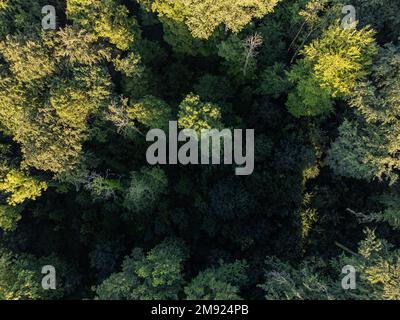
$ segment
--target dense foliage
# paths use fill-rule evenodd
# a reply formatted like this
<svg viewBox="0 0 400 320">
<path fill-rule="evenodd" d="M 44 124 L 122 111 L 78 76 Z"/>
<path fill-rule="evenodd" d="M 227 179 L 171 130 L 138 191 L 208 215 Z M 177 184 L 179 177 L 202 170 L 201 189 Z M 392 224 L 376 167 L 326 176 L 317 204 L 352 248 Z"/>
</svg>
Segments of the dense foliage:
<svg viewBox="0 0 400 320">
<path fill-rule="evenodd" d="M 352 28 L 342 28 L 343 0 L 0 0 L 0 299 L 400 299 L 400 25 L 398 0 L 355 0 L 351 3 L 356 9 L 357 21 Z M 234 165 L 150 165 L 146 160 L 146 132 L 157 127 L 168 131 L 169 121 L 176 121 L 179 128 L 196 130 L 232 128 L 255 129 L 255 171 L 249 176 L 235 176 Z M 51 4 L 56 8 L 57 24 L 55 31 L 42 29 L 43 6 Z M 57 290 L 44 290 L 41 284 L 45 264 L 57 269 Z M 356 271 L 356 289 L 342 288 L 343 267 L 351 265 Z"/>
</svg>

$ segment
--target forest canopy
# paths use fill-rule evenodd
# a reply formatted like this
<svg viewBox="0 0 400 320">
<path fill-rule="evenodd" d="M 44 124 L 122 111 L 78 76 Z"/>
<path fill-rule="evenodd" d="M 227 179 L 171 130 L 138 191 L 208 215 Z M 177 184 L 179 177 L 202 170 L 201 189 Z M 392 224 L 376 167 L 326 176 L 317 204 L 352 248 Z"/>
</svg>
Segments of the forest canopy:
<svg viewBox="0 0 400 320">
<path fill-rule="evenodd" d="M 84 299 L 99 300 L 282 300 L 400 299 L 400 2 L 396 0 L 367 1 L 311 0 L 0 0 L 0 300 Z M 150 164 L 146 158 L 149 142 L 145 137 L 151 128 L 167 131 L 172 120 L 180 129 L 254 130 L 254 171 L 245 176 L 235 175 L 235 164 Z M 42 285 L 44 266 L 56 269 L 56 285 L 49 289 Z M 218 140 L 218 154 L 228 148 Z M 351 280 L 346 270 L 354 270 L 356 277 Z M 350 4 L 354 10 L 342 10 Z M 346 286 L 348 278 L 355 284 Z"/>
</svg>

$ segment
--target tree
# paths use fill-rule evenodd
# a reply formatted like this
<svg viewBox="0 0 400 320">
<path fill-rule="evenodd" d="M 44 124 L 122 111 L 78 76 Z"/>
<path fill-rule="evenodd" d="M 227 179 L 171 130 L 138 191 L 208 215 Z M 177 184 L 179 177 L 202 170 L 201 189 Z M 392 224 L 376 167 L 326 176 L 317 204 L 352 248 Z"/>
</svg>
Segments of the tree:
<svg viewBox="0 0 400 320">
<path fill-rule="evenodd" d="M 376 221 L 379 222 L 387 222 L 392 228 L 396 230 L 400 229 L 400 218 L 399 197 L 397 190 L 384 194 L 379 197 L 379 201 L 384 207 L 383 211 L 379 213 L 374 213 L 367 216 L 366 222 Z"/>
<path fill-rule="evenodd" d="M 178 118 L 178 124 L 180 128 L 187 129 L 193 129 L 200 133 L 201 129 L 219 129 L 223 127 L 221 120 L 221 112 L 220 108 L 216 105 L 211 103 L 205 103 L 201 102 L 200 97 L 193 94 L 189 94 L 182 102 L 179 107 Z"/>
<path fill-rule="evenodd" d="M 7 250 L 0 248 L 0 300 L 48 300 L 59 299 L 72 290 L 76 284 L 76 278 L 72 267 L 54 255 L 38 258 L 32 255 L 26 254 L 17 255 Z M 57 290 L 44 290 L 41 285 L 43 276 L 42 267 L 46 265 L 53 265 L 57 271 L 57 280 L 56 282 Z"/>
<path fill-rule="evenodd" d="M 360 125 L 356 122 L 345 120 L 339 128 L 339 138 L 334 142 L 329 150 L 326 160 L 330 167 L 334 170 L 336 174 L 347 177 L 352 177 L 360 179 L 364 179 L 370 181 L 376 178 L 385 176 L 389 179 L 396 179 L 396 176 L 392 173 L 393 167 L 385 165 L 385 158 L 387 158 L 387 150 L 385 145 L 383 132 L 374 126 L 368 125 Z"/>
<path fill-rule="evenodd" d="M 342 29 L 339 25 L 335 24 L 327 29 L 321 37 L 305 47 L 302 51 L 306 58 L 305 59 L 313 64 L 313 71 L 320 84 L 321 87 L 328 90 L 332 97 L 341 96 L 348 96 L 355 87 L 358 81 L 364 80 L 368 73 L 368 68 L 372 65 L 372 61 L 378 50 L 374 38 L 375 32 L 368 28 L 363 28 L 359 30 L 353 29 Z"/>
<path fill-rule="evenodd" d="M 26 264 L 30 262 L 23 259 L 17 259 L 8 252 L 1 251 L 0 254 L 0 298 L 3 300 L 16 300 L 39 299 L 40 295 L 40 284 L 35 281 L 35 273 L 26 268 Z"/>
<path fill-rule="evenodd" d="M 194 38 L 187 26 L 180 20 L 175 20 L 164 16 L 159 17 L 163 25 L 164 34 L 163 37 L 166 42 L 173 48 L 174 52 L 179 54 L 183 54 L 195 56 L 210 56 L 216 52 L 216 46 L 221 36 L 218 34 L 212 35 L 208 40 L 202 39 Z"/>
<path fill-rule="evenodd" d="M 38 181 L 37 179 L 27 176 L 23 172 L 15 170 L 11 170 L 1 182 L 0 180 L 0 190 L 11 195 L 7 199 L 7 203 L 12 206 L 15 206 L 24 202 L 28 199 L 34 200 L 41 195 L 43 191 L 47 190 L 47 184 L 43 181 Z"/>
<path fill-rule="evenodd" d="M 126 191 L 124 202 L 124 207 L 128 209 L 131 212 L 140 214 L 145 212 L 152 211 L 156 208 L 161 195 L 166 192 L 168 184 L 168 180 L 166 175 L 163 170 L 157 167 L 153 168 L 148 168 L 144 167 L 138 172 L 132 173 L 132 176 L 129 187 Z"/>
<path fill-rule="evenodd" d="M 343 0 L 0 0 L 0 299 L 165 299 L 295 299 L 342 300 L 399 299 L 399 244 L 400 212 L 399 189 L 400 147 L 400 25 L 398 0 L 355 0 L 351 3 L 356 9 L 354 28 L 343 30 Z M 145 135 L 151 128 L 167 131 L 171 120 L 190 132 L 226 135 L 236 128 L 255 129 L 254 172 L 248 176 L 235 176 L 234 165 L 154 165 L 150 155 L 167 156 L 157 143 L 149 145 Z M 43 290 L 41 269 L 48 264 L 56 268 L 56 290 Z M 53 14 L 41 13 L 46 4 L 56 8 L 56 29 L 41 26 Z M 343 284 L 353 277 L 351 265 L 355 271 L 356 289 L 345 290 Z M 181 156 L 193 145 L 179 141 Z M 222 140 L 212 150 L 223 152 Z M 363 238 L 364 223 L 370 228 Z"/>
<path fill-rule="evenodd" d="M 121 50 L 127 50 L 132 47 L 139 36 L 139 31 L 135 18 L 128 16 L 128 10 L 124 5 L 120 5 L 116 0 L 72 0 L 67 2 L 67 8 L 66 12 L 69 19 L 73 20 L 75 24 L 82 28 L 83 28 L 100 38 L 106 38 L 111 43 Z"/>
<path fill-rule="evenodd" d="M 253 77 L 255 72 L 256 67 L 256 63 L 255 56 L 256 58 L 257 48 L 262 44 L 262 39 L 257 36 L 249 36 L 246 40 L 242 40 L 238 35 L 230 35 L 227 40 L 222 41 L 218 46 L 218 55 L 225 60 L 224 66 L 225 65 L 229 74 L 239 79 L 245 78 L 249 78 Z M 250 44 L 252 37 L 256 37 L 252 44 Z"/>
<path fill-rule="evenodd" d="M 90 192 L 94 201 L 99 200 L 107 200 L 116 198 L 118 193 L 119 194 L 124 191 L 121 182 L 117 179 L 112 179 L 104 177 L 94 172 L 87 177 L 87 182 L 84 188 Z"/>
<path fill-rule="evenodd" d="M 332 299 L 333 295 L 329 291 L 329 280 L 323 277 L 318 269 L 325 266 L 323 261 L 318 259 L 306 261 L 302 262 L 296 269 L 288 263 L 282 261 L 275 257 L 267 257 L 265 261 L 265 283 L 258 286 L 264 290 L 266 300 L 307 300 Z"/>
<path fill-rule="evenodd" d="M 320 39 L 315 40 L 300 52 L 306 57 L 291 68 L 288 74 L 288 79 L 296 85 L 295 90 L 289 93 L 287 104 L 289 110 L 295 117 L 304 116 L 313 116 L 326 113 L 332 110 L 332 103 L 329 98 L 344 97 L 348 97 L 353 89 L 356 87 L 357 83 L 363 81 L 368 74 L 373 58 L 377 52 L 377 48 L 374 39 L 374 31 L 367 28 L 359 30 L 343 29 L 335 23 L 325 31 Z"/>
<path fill-rule="evenodd" d="M 284 69 L 285 66 L 281 63 L 275 63 L 274 65 L 265 69 L 262 73 L 260 81 L 259 92 L 265 95 L 270 96 L 276 99 L 280 97 L 280 96 L 288 91 L 290 87 L 290 83 L 285 74 Z M 296 110 L 295 112 L 296 106 L 292 103 L 290 103 L 292 112 L 292 114 L 297 114 Z"/>
<path fill-rule="evenodd" d="M 51 58 L 50 53 L 47 48 L 42 45 L 37 39 L 30 39 L 26 37 L 18 35 L 19 36 L 10 36 L 8 35 L 4 41 L 0 42 L 0 51 L 5 60 L 8 64 L 11 71 L 17 81 L 23 84 L 27 83 L 42 82 L 44 79 L 55 71 L 55 61 Z"/>
<path fill-rule="evenodd" d="M 176 240 L 169 239 L 156 246 L 145 255 L 142 249 L 137 248 L 133 250 L 131 255 L 125 258 L 123 263 L 121 272 L 113 274 L 100 285 L 96 289 L 97 298 L 101 300 L 168 300 L 177 299 L 183 283 L 183 263 L 186 258 L 186 249 Z"/>
<path fill-rule="evenodd" d="M 83 29 L 79 29 L 75 27 L 67 26 L 62 29 L 57 30 L 56 34 L 48 33 L 42 35 L 46 44 L 49 46 L 52 53 L 58 60 L 64 59 L 72 66 L 76 66 L 85 65 L 90 66 L 107 61 L 111 60 L 111 49 L 98 42 L 96 36 Z"/>
<path fill-rule="evenodd" d="M 247 74 L 247 70 L 251 59 L 255 59 L 255 58 L 258 54 L 257 50 L 258 50 L 261 45 L 263 44 L 263 40 L 262 36 L 258 33 L 256 32 L 255 34 L 247 37 L 245 43 L 245 49 L 246 47 L 245 56 L 245 63 L 243 69 L 243 73 L 245 77 Z"/>
<path fill-rule="evenodd" d="M 157 128 L 164 129 L 168 128 L 169 121 L 173 120 L 172 119 L 172 111 L 170 107 L 167 103 L 162 100 L 152 96 L 146 96 L 140 100 L 132 104 L 127 110 L 127 115 L 132 121 L 136 121 L 145 126 L 149 128 Z"/>
<path fill-rule="evenodd" d="M 278 2 L 278 0 L 241 0 L 234 2 L 227 0 L 222 0 L 217 2 L 210 0 L 194 1 L 196 0 L 182 0 L 171 2 L 167 0 L 140 0 L 139 2 L 143 4 L 150 10 L 157 13 L 161 17 L 166 17 L 185 24 L 195 38 L 208 39 L 219 26 L 224 25 L 227 30 L 231 30 L 235 33 L 239 32 L 255 18 L 261 18 L 272 11 Z"/>
<path fill-rule="evenodd" d="M 247 278 L 246 272 L 248 267 L 246 263 L 242 261 L 238 261 L 228 264 L 222 264 L 216 268 L 210 268 L 199 273 L 185 288 L 186 299 L 191 300 L 240 300 L 240 287 L 247 283 Z"/>
<path fill-rule="evenodd" d="M 2 0 L 0 3 L 0 38 L 4 38 L 4 36 L 20 32 L 28 34 L 34 33 L 38 33 L 41 27 L 41 22 L 43 17 L 40 10 L 46 5 L 49 4 L 47 0 Z M 62 5 L 62 1 L 56 0 L 52 2 L 60 13 Z"/>
<path fill-rule="evenodd" d="M 374 231 L 367 228 L 364 230 L 365 238 L 359 244 L 357 254 L 342 256 L 332 262 L 334 267 L 349 265 L 354 266 L 359 275 L 356 290 L 351 290 L 347 294 L 347 298 L 354 299 L 373 299 L 398 300 L 400 296 L 400 275 L 400 255 L 399 250 L 394 249 L 392 245 L 386 241 L 377 238 Z"/>
<path fill-rule="evenodd" d="M 22 218 L 21 213 L 23 209 L 21 206 L 0 205 L 0 228 L 4 230 L 5 231 L 13 231 L 17 228 L 17 224 L 20 219 Z"/>
<path fill-rule="evenodd" d="M 225 102 L 234 96 L 234 90 L 232 85 L 229 79 L 225 77 L 218 76 L 210 74 L 206 74 L 199 78 L 194 87 L 195 93 L 199 96 L 202 101 L 209 101 L 214 103 Z"/>
<path fill-rule="evenodd" d="M 113 271 L 117 268 L 118 264 L 118 260 L 124 251 L 124 247 L 120 241 L 112 241 L 101 239 L 95 246 L 93 250 L 89 253 L 90 263 L 91 267 L 96 271 L 96 277 L 99 281 L 103 281 L 112 274 Z"/>
<path fill-rule="evenodd" d="M 99 48 L 92 43 L 93 39 L 78 33 L 82 40 L 89 41 L 85 45 L 71 46 L 70 41 L 76 33 L 70 29 L 65 31 L 61 30 L 55 34 L 44 34 L 42 39 L 35 37 L 31 39 L 21 36 L 8 37 L 0 45 L 0 51 L 7 63 L 0 76 L 1 100 L 0 122 L 4 131 L 20 144 L 24 158 L 22 166 L 58 173 L 72 169 L 79 161 L 81 155 L 82 143 L 86 139 L 87 127 L 87 121 L 89 116 L 107 105 L 111 90 L 111 85 L 106 69 L 100 65 L 92 65 L 101 60 L 107 55 L 105 51 L 101 49 L 94 53 L 90 51 Z M 51 56 L 52 49 L 56 50 L 56 58 Z M 74 50 L 78 50 L 79 55 L 75 55 Z"/>
<path fill-rule="evenodd" d="M 399 20 L 395 13 L 400 7 L 398 2 L 394 0 L 371 1 L 356 0 L 352 4 L 356 9 L 357 13 L 357 18 L 362 26 L 368 25 L 372 27 L 377 31 L 379 39 L 381 43 L 389 43 L 396 40 L 400 34 L 400 29 Z"/>
<path fill-rule="evenodd" d="M 290 113 L 295 117 L 308 116 L 316 116 L 329 113 L 333 110 L 333 104 L 328 91 L 320 86 L 316 77 L 310 72 L 312 66 L 305 61 L 302 61 L 292 68 L 287 75 L 289 81 L 296 84 L 295 89 L 289 93 L 286 105 Z"/>
<path fill-rule="evenodd" d="M 337 174 L 366 180 L 383 179 L 393 183 L 397 180 L 399 164 L 397 157 L 399 146 L 397 137 L 399 128 L 397 118 L 399 113 L 396 92 L 399 86 L 398 70 L 400 70 L 400 57 L 398 49 L 390 44 L 382 50 L 372 70 L 370 81 L 361 83 L 356 87 L 351 97 L 350 106 L 356 110 L 357 118 L 353 121 L 345 120 L 339 128 L 339 137 L 332 145 L 328 153 L 327 161 Z"/>
<path fill-rule="evenodd" d="M 302 300 L 313 299 L 336 299 L 340 300 L 347 299 L 390 299 L 397 300 L 399 296 L 399 250 L 393 250 L 392 246 L 385 241 L 377 239 L 374 232 L 369 229 L 365 229 L 365 238 L 359 243 L 358 252 L 354 252 L 342 246 L 347 252 L 334 259 L 328 264 L 317 258 L 311 258 L 302 262 L 297 268 L 274 257 L 267 257 L 266 264 L 265 283 L 259 286 L 266 292 L 266 299 L 297 299 Z M 343 290 L 339 275 L 344 276 L 341 272 L 343 267 L 348 265 L 353 266 L 357 273 L 356 284 L 356 289 L 350 290 Z"/>
</svg>

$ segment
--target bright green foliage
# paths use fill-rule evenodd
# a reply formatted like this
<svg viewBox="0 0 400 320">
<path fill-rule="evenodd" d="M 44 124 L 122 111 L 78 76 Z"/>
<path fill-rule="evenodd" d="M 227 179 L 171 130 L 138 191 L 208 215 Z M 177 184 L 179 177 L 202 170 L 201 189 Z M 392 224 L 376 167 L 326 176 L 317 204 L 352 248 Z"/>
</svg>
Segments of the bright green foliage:
<svg viewBox="0 0 400 320">
<path fill-rule="evenodd" d="M 110 60 L 111 56 L 110 49 L 96 42 L 97 38 L 96 36 L 84 30 L 67 26 L 67 27 L 58 30 L 56 34 L 48 33 L 43 35 L 43 39 L 53 52 L 53 55 L 58 59 L 65 58 L 68 63 L 72 66 L 86 65 L 91 66 L 100 63 L 104 60 Z"/>
<path fill-rule="evenodd" d="M 321 87 L 315 76 L 310 72 L 311 66 L 306 61 L 301 61 L 291 69 L 287 76 L 290 81 L 297 84 L 295 90 L 289 93 L 286 104 L 290 113 L 295 117 L 308 116 L 315 116 L 328 113 L 333 110 L 333 104 L 330 98 L 329 92 Z"/>
<path fill-rule="evenodd" d="M 22 218 L 21 213 L 23 208 L 19 206 L 0 205 L 0 228 L 4 230 L 5 231 L 13 231 L 16 229 L 18 221 Z"/>
<path fill-rule="evenodd" d="M 51 74 L 55 71 L 55 61 L 51 57 L 48 50 L 46 50 L 40 42 L 20 36 L 15 37 L 11 36 L 7 36 L 5 41 L 0 42 L 0 51 L 6 61 L 9 65 L 10 70 L 18 81 L 22 83 L 32 83 L 41 79 Z"/>
<path fill-rule="evenodd" d="M 166 192 L 168 184 L 168 180 L 166 175 L 163 170 L 157 167 L 152 168 L 144 168 L 139 171 L 132 174 L 130 185 L 126 192 L 123 206 L 133 213 L 142 213 L 154 210 L 158 202 L 161 195 Z"/>
<path fill-rule="evenodd" d="M 106 68 L 91 65 L 106 56 L 106 50 L 91 51 L 99 48 L 92 43 L 93 39 L 78 32 L 78 37 L 89 42 L 77 46 L 70 44 L 76 32 L 70 29 L 60 31 L 53 35 L 44 35 L 45 39 L 29 39 L 20 36 L 10 37 L 0 44 L 0 53 L 7 59 L 12 78 L 5 71 L 0 74 L 0 121 L 6 133 L 12 136 L 14 140 L 20 144 L 24 158 L 23 165 L 58 173 L 73 168 L 79 160 L 83 142 L 87 129 L 87 121 L 90 115 L 106 105 L 110 94 L 110 83 Z M 50 58 L 51 49 L 56 49 L 56 58 Z M 9 51 L 10 47 L 21 48 L 21 52 Z M 58 68 L 66 68 L 62 73 Z"/>
<path fill-rule="evenodd" d="M 227 264 L 223 264 L 216 268 L 210 268 L 199 273 L 184 289 L 187 300 L 236 300 L 240 299 L 240 287 L 246 283 L 247 279 L 246 272 L 248 267 L 246 263 L 241 261 L 236 261 L 235 263 Z"/>
<path fill-rule="evenodd" d="M 202 39 L 194 38 L 184 21 L 185 19 L 185 10 L 180 1 L 176 1 L 172 2 L 163 0 L 159 1 L 145 0 L 137 0 L 142 5 L 141 9 L 147 13 L 147 16 L 151 16 L 155 21 L 155 16 L 154 12 L 158 12 L 158 18 L 162 24 L 163 28 L 163 38 L 172 48 L 175 53 L 185 54 L 195 56 L 199 55 L 208 56 L 214 52 L 217 37 L 213 36 L 206 40 Z"/>
<path fill-rule="evenodd" d="M 127 110 L 128 117 L 132 120 L 144 125 L 149 128 L 159 128 L 163 129 L 168 127 L 168 123 L 172 118 L 172 111 L 168 104 L 162 100 L 152 96 L 146 96 L 139 101 L 132 104 Z"/>
<path fill-rule="evenodd" d="M 217 129 L 222 128 L 221 117 L 221 112 L 220 108 L 216 105 L 211 103 L 205 103 L 201 102 L 200 97 L 192 94 L 190 94 L 183 100 L 179 107 L 178 120 L 178 124 L 180 128 L 187 129 L 193 129 L 199 132 L 203 129 Z"/>
<path fill-rule="evenodd" d="M 114 63 L 116 70 L 122 72 L 125 76 L 130 77 L 140 77 L 144 71 L 144 67 L 141 64 L 141 57 L 137 54 L 133 52 L 130 52 L 125 58 L 121 58 L 119 57 L 114 60 Z"/>
<path fill-rule="evenodd" d="M 131 51 L 128 55 L 124 56 L 119 56 L 112 60 L 114 64 L 116 70 L 122 74 L 122 83 L 123 91 L 127 97 L 135 100 L 141 98 L 149 92 L 150 88 L 154 88 L 152 76 L 148 69 L 144 64 L 140 55 L 135 51 Z"/>
<path fill-rule="evenodd" d="M 400 50 L 397 45 L 400 33 L 399 0 L 355 0 L 357 29 L 341 29 L 343 0 L 0 0 L 0 299 L 264 299 L 400 299 L 399 265 L 400 193 Z M 254 172 L 248 176 L 236 176 L 235 168 L 244 166 L 237 151 L 249 162 L 252 155 L 247 140 L 234 147 L 235 158 L 232 165 L 149 165 L 145 158 L 150 146 L 145 137 L 150 129 L 161 128 L 168 135 L 168 120 L 178 120 L 179 129 L 244 129 L 255 129 Z M 42 290 L 42 266 L 55 265 L 57 290 Z M 56 30 L 42 30 L 43 5 L 56 6 Z M 341 286 L 346 264 L 356 267 L 356 289 L 346 290 Z M 364 223 L 377 230 L 361 242 Z M 172 145 L 167 141 L 167 158 L 173 163 Z"/>
<path fill-rule="evenodd" d="M 177 299 L 183 283 L 183 263 L 186 258 L 186 251 L 177 240 L 166 240 L 145 254 L 142 249 L 135 248 L 130 256 L 125 258 L 123 263 L 121 272 L 113 274 L 95 289 L 98 299 L 105 300 L 154 300 Z"/>
<path fill-rule="evenodd" d="M 107 99 L 109 95 L 108 86 L 109 84 L 108 79 L 102 79 L 101 76 L 105 74 L 105 70 L 101 68 L 91 67 L 93 68 L 81 67 L 72 70 L 74 76 L 73 80 L 67 80 L 55 78 L 50 87 L 50 104 L 54 109 L 61 122 L 67 123 L 73 128 L 79 129 L 84 128 L 89 115 L 97 110 L 103 101 Z"/>
<path fill-rule="evenodd" d="M 194 37 L 202 39 L 208 39 L 219 26 L 223 25 L 229 30 L 238 33 L 255 18 L 261 18 L 273 10 L 279 0 L 240 0 L 233 2 L 229 0 L 222 0 L 218 1 L 208 0 L 180 0 L 172 2 L 168 0 L 140 0 L 139 2 L 144 4 L 148 8 L 162 17 L 166 17 L 178 22 L 185 23 L 187 27 L 191 32 Z"/>
<path fill-rule="evenodd" d="M 185 6 L 189 12 L 186 22 L 194 37 L 203 38 L 208 38 L 221 23 L 228 29 L 236 33 L 240 32 L 246 25 L 250 23 L 253 18 L 260 18 L 272 11 L 275 6 L 278 2 L 278 0 L 241 0 L 233 2 L 228 0 L 222 0 L 217 2 L 210 0 L 197 1 L 193 0 L 184 0 Z"/>
<path fill-rule="evenodd" d="M 118 4 L 118 2 L 114 0 L 71 0 L 67 2 L 67 14 L 69 19 L 73 20 L 76 25 L 89 31 L 94 33 L 96 36 L 107 39 L 119 49 L 126 50 L 133 46 L 138 36 L 137 21 L 132 17 L 128 17 L 128 9 L 123 5 Z"/>
<path fill-rule="evenodd" d="M 332 110 L 332 103 L 329 98 L 349 96 L 351 92 L 356 86 L 358 82 L 364 80 L 367 75 L 374 56 L 377 52 L 373 31 L 366 28 L 360 30 L 344 29 L 335 24 L 327 29 L 320 39 L 315 40 L 304 48 L 301 53 L 305 55 L 304 59 L 299 61 L 288 73 L 288 79 L 297 86 L 293 91 L 289 93 L 287 104 L 289 110 L 295 117 L 304 116 L 312 116 L 326 113 Z"/>
<path fill-rule="evenodd" d="M 306 57 L 305 59 L 309 61 L 313 64 L 313 71 L 322 88 L 327 89 L 333 97 L 340 96 L 348 96 L 353 88 L 356 86 L 357 82 L 364 79 L 368 73 L 368 68 L 372 65 L 372 60 L 377 52 L 377 47 L 374 38 L 374 31 L 368 28 L 364 28 L 360 30 L 350 29 L 344 30 L 338 25 L 333 25 L 325 31 L 321 38 L 314 41 L 309 45 L 306 46 L 302 52 Z"/>
<path fill-rule="evenodd" d="M 20 204 L 29 199 L 35 200 L 38 197 L 47 189 L 47 184 L 43 181 L 39 181 L 27 175 L 20 171 L 15 170 L 11 170 L 1 182 L 0 180 L 0 190 L 6 193 L 10 194 L 7 200 L 8 204 L 12 206 L 17 206 L 15 205 Z"/>
</svg>

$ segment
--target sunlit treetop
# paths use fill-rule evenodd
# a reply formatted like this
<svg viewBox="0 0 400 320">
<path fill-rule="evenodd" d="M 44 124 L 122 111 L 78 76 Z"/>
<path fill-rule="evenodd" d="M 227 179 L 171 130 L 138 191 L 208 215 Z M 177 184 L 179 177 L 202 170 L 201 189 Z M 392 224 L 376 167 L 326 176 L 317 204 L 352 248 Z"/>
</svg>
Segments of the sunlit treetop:
<svg viewBox="0 0 400 320">
<path fill-rule="evenodd" d="M 139 36 L 139 31 L 135 17 L 129 17 L 129 12 L 126 6 L 118 4 L 116 0 L 69 0 L 67 3 L 67 10 L 66 12 L 69 19 L 73 20 L 74 24 L 92 33 L 98 37 L 107 39 L 111 43 L 115 45 L 118 49 L 127 50 L 131 47 Z"/>
<path fill-rule="evenodd" d="M 217 1 L 213 0 L 179 0 L 175 1 L 165 0 L 138 0 L 152 11 L 158 13 L 159 16 L 163 16 L 178 22 L 184 22 L 191 32 L 194 38 L 208 39 L 219 26 L 224 25 L 226 29 L 238 33 L 255 18 L 261 18 L 267 14 L 272 12 L 279 0 L 238 0 L 234 1 L 228 0 L 221 0 Z"/>
<path fill-rule="evenodd" d="M 193 129 L 199 132 L 203 129 L 219 129 L 223 127 L 221 120 L 221 111 L 218 105 L 211 103 L 205 103 L 200 100 L 200 97 L 192 94 L 190 94 L 183 100 L 179 107 L 178 120 L 178 124 L 180 128 L 187 129 Z"/>
<path fill-rule="evenodd" d="M 369 74 L 369 68 L 372 64 L 374 56 L 377 54 L 378 50 L 374 39 L 375 31 L 367 27 L 360 29 L 343 29 L 338 23 L 330 27 L 326 30 L 321 38 L 314 41 L 310 44 L 306 46 L 302 52 L 313 65 L 315 75 L 319 81 L 322 88 L 329 90 L 332 96 L 349 95 L 352 89 L 356 86 L 357 82 L 364 79 Z"/>
<path fill-rule="evenodd" d="M 85 140 L 88 127 L 87 121 L 91 115 L 108 104 L 111 91 L 111 85 L 108 72 L 99 62 L 108 56 L 107 52 L 93 43 L 93 38 L 71 28 L 67 28 L 54 33 L 47 33 L 41 37 L 20 35 L 8 36 L 5 40 L 0 42 L 0 54 L 3 58 L 2 69 L 0 73 L 0 122 L 2 131 L 20 145 L 23 156 L 22 166 L 58 173 L 72 169 L 79 161 L 83 141 Z"/>
</svg>

